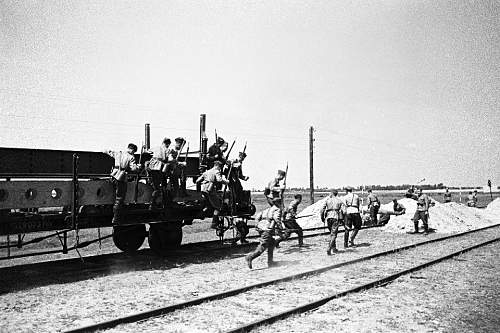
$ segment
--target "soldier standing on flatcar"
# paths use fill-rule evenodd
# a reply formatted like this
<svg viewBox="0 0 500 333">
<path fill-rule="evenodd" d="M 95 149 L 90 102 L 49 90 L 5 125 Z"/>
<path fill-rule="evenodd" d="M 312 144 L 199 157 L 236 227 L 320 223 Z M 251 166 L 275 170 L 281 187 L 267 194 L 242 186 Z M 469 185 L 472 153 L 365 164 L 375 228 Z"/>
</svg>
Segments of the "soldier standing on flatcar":
<svg viewBox="0 0 500 333">
<path fill-rule="evenodd" d="M 242 169 L 242 164 L 245 159 L 247 154 L 241 151 L 238 158 L 229 163 L 230 167 L 227 169 L 231 171 L 228 177 L 231 183 L 235 202 L 237 203 L 241 202 L 242 199 L 243 187 L 240 180 L 246 181 L 250 178 L 244 175 Z"/>
<path fill-rule="evenodd" d="M 332 190 L 331 194 L 325 201 L 320 211 L 320 215 L 324 223 L 326 219 L 328 229 L 330 230 L 330 238 L 327 249 L 327 255 L 331 255 L 332 253 L 338 252 L 336 245 L 336 240 L 340 224 L 343 224 L 343 210 L 345 205 L 343 201 L 338 197 L 338 190 Z"/>
<path fill-rule="evenodd" d="M 284 239 L 288 239 L 292 233 L 296 233 L 298 236 L 298 243 L 299 247 L 303 247 L 303 230 L 301 226 L 297 223 L 296 219 L 298 207 L 302 200 L 302 196 L 303 195 L 299 194 L 294 195 L 294 200 L 291 201 L 284 213 L 284 217 L 283 222 L 284 226 L 285 226 Z"/>
<path fill-rule="evenodd" d="M 213 214 L 213 218 L 211 226 L 212 229 L 216 229 L 220 226 L 221 222 L 219 216 L 223 203 L 221 199 L 217 194 L 218 187 L 222 184 L 229 184 L 228 180 L 223 177 L 221 171 L 223 164 L 219 161 L 215 161 L 213 167 L 202 174 L 196 181 L 197 184 L 201 184 L 201 190 L 203 195 L 208 202 L 212 207 L 214 211 Z"/>
<path fill-rule="evenodd" d="M 280 228 L 281 222 L 281 198 L 273 198 L 273 206 L 262 211 L 257 214 L 256 219 L 258 222 L 257 228 L 256 228 L 260 235 L 260 242 L 255 251 L 249 254 L 245 257 L 248 267 L 252 270 L 252 261 L 267 250 L 268 256 L 268 267 L 274 266 L 273 255 L 275 245 L 275 241 L 273 237 L 276 228 Z"/>
<path fill-rule="evenodd" d="M 273 199 L 277 198 L 281 198 L 282 194 L 285 189 L 284 184 L 280 183 L 285 179 L 286 173 L 286 172 L 282 170 L 278 170 L 277 175 L 274 179 L 269 182 L 264 191 L 264 196 L 265 194 L 266 199 L 270 206 L 273 206 Z"/>
<path fill-rule="evenodd" d="M 207 166 L 210 170 L 213 166 L 215 161 L 221 162 L 224 166 L 225 162 L 223 153 L 227 150 L 228 145 L 226 141 L 221 137 L 218 137 L 216 141 L 213 145 L 209 147 L 206 158 L 207 160 Z"/>
<path fill-rule="evenodd" d="M 119 224 L 121 219 L 123 205 L 127 191 L 127 178 L 128 172 L 135 172 L 139 170 L 141 166 L 136 163 L 134 153 L 137 152 L 137 146 L 131 142 L 127 148 L 127 152 L 118 151 L 120 152 L 108 151 L 107 153 L 115 159 L 114 167 L 111 173 L 112 181 L 115 191 L 115 202 L 113 208 L 113 215 L 112 224 Z"/>
<path fill-rule="evenodd" d="M 182 197 L 187 196 L 186 187 L 185 166 L 186 168 L 187 163 L 186 161 L 182 162 L 177 161 L 179 157 L 185 144 L 185 139 L 181 137 L 178 137 L 174 140 L 175 144 L 173 154 L 173 159 L 171 162 L 171 182 L 173 189 L 174 196 L 177 195 Z"/>
</svg>

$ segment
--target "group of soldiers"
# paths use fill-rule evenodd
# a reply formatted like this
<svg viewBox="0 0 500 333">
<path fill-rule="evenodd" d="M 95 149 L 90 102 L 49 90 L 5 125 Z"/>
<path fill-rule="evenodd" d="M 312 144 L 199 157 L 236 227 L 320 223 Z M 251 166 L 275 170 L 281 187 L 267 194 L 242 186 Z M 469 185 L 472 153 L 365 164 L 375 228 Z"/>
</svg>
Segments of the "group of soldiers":
<svg viewBox="0 0 500 333">
<path fill-rule="evenodd" d="M 267 185 L 264 192 L 265 197 L 270 206 L 256 215 L 257 224 L 256 229 L 260 235 L 260 242 L 256 250 L 246 256 L 247 265 L 252 269 L 252 261 L 267 250 L 269 267 L 274 265 L 273 252 L 280 242 L 287 239 L 295 232 L 298 236 L 299 246 L 303 246 L 303 230 L 297 222 L 297 211 L 302 199 L 301 194 L 296 194 L 288 206 L 284 207 L 284 193 L 286 186 L 287 171 L 278 170 L 277 174 Z M 220 136 L 208 150 L 206 158 L 207 170 L 195 180 L 207 202 L 207 207 L 213 208 L 213 217 L 211 227 L 223 233 L 223 221 L 220 217 L 223 207 L 231 201 L 226 196 L 227 186 L 231 184 L 232 203 L 237 204 L 243 192 L 241 180 L 245 181 L 250 178 L 243 174 L 242 165 L 246 157 L 246 146 L 236 159 L 229 160 L 228 143 Z M 339 226 L 344 225 L 344 248 L 356 246 L 354 241 L 363 223 L 361 215 L 362 210 L 360 197 L 354 193 L 352 187 L 347 187 L 345 196 L 339 199 L 337 190 L 332 191 L 321 207 L 320 216 L 331 232 L 326 252 L 329 256 L 337 251 L 336 240 Z M 174 147 L 170 148 L 171 141 L 167 137 L 163 140 L 160 148 L 145 165 L 155 191 L 164 194 L 166 189 L 172 189 L 175 194 L 181 196 L 187 195 L 184 171 L 187 162 L 180 162 L 179 159 L 186 141 L 180 137 L 175 139 Z M 125 152 L 107 152 L 116 160 L 111 175 L 115 190 L 116 198 L 113 208 L 113 224 L 119 223 L 121 211 L 127 190 L 127 173 L 141 171 L 141 163 L 136 162 L 134 155 L 137 151 L 137 146 L 131 143 Z M 411 194 L 417 201 L 417 209 L 413 218 L 416 233 L 418 231 L 418 222 L 422 220 L 425 234 L 429 232 L 428 225 L 430 198 L 419 189 L 418 195 Z M 380 223 L 377 219 L 381 202 L 373 191 L 368 189 L 368 209 L 372 224 L 387 223 L 388 219 L 383 214 Z M 237 238 L 243 243 L 247 242 L 245 237 L 248 233 L 248 227 L 244 221 L 238 221 L 235 226 L 238 233 Z M 394 199 L 394 211 L 396 215 L 405 214 L 405 208 Z M 223 188 L 222 197 L 218 194 Z"/>
</svg>

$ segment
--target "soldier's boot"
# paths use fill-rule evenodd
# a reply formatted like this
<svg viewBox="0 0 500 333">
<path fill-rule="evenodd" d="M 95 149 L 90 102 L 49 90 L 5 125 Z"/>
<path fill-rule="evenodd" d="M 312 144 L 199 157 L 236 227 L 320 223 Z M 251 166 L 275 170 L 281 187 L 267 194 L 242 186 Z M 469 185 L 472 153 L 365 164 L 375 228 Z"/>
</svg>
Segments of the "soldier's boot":
<svg viewBox="0 0 500 333">
<path fill-rule="evenodd" d="M 298 237 L 298 243 L 299 247 L 302 247 L 303 245 L 303 233 L 300 229 L 297 233 Z"/>
<path fill-rule="evenodd" d="M 348 248 L 349 244 L 348 246 L 349 235 L 349 231 L 345 230 L 344 233 L 344 248 Z"/>
<path fill-rule="evenodd" d="M 276 266 L 278 264 L 273 260 L 274 254 L 274 246 L 272 245 L 270 245 L 267 250 L 268 252 L 268 267 Z"/>
<path fill-rule="evenodd" d="M 351 247 L 355 247 L 354 240 L 358 232 L 358 229 L 354 229 L 351 234 L 349 242 L 349 246 Z"/>
<path fill-rule="evenodd" d="M 219 217 L 218 215 L 214 215 L 212 220 L 211 227 L 213 229 L 217 229 L 220 223 Z"/>
<path fill-rule="evenodd" d="M 414 221 L 414 233 L 418 233 L 418 220 L 416 221 Z"/>
<path fill-rule="evenodd" d="M 423 225 L 424 231 L 424 235 L 428 235 L 429 234 L 428 225 L 429 224 L 425 223 Z"/>
<path fill-rule="evenodd" d="M 255 250 L 256 251 L 249 253 L 246 257 L 245 255 L 245 259 L 249 268 L 252 269 L 252 260 L 256 258 L 262 254 L 265 250 L 265 248 L 261 245 L 259 244 Z"/>
<path fill-rule="evenodd" d="M 121 203 L 117 201 L 114 205 L 113 208 L 113 214 L 112 223 L 113 225 L 117 225 L 120 224 L 121 220 L 122 210 L 122 205 Z"/>
<path fill-rule="evenodd" d="M 180 195 L 181 197 L 185 197 L 189 195 L 188 194 L 186 188 L 186 178 L 182 177 L 180 181 Z"/>
</svg>

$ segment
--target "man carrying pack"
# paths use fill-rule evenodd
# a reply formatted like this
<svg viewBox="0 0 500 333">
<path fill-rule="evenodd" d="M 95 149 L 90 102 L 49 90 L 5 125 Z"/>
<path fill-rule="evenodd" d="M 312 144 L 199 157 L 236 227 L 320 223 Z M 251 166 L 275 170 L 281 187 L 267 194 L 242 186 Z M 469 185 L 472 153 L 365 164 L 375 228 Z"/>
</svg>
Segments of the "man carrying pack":
<svg viewBox="0 0 500 333">
<path fill-rule="evenodd" d="M 213 209 L 213 218 L 211 226 L 212 229 L 216 229 L 220 226 L 221 222 L 219 216 L 223 204 L 221 198 L 217 194 L 218 188 L 223 184 L 229 184 L 228 180 L 221 175 L 222 163 L 218 161 L 215 161 L 213 167 L 202 174 L 196 181 L 197 184 L 201 184 L 201 188 L 202 194 Z"/>
<path fill-rule="evenodd" d="M 424 234 L 428 234 L 429 230 L 428 229 L 428 224 L 429 212 L 430 200 L 427 195 L 423 193 L 422 189 L 419 189 L 418 193 L 417 204 L 417 208 L 415 214 L 413 218 L 414 226 L 415 233 L 418 233 L 418 226 L 419 220 L 422 220 L 424 229 Z"/>
<path fill-rule="evenodd" d="M 343 199 L 345 204 L 345 214 L 346 212 L 345 221 L 344 244 L 344 248 L 351 247 L 355 247 L 354 240 L 362 226 L 362 221 L 360 213 L 360 199 L 358 195 L 353 193 L 353 187 L 346 187 L 346 194 Z M 352 231 L 352 232 L 349 239 L 349 232 Z"/>
<path fill-rule="evenodd" d="M 338 196 L 338 190 L 332 190 L 331 194 L 328 196 L 320 210 L 320 215 L 323 222 L 326 220 L 328 228 L 330 231 L 330 237 L 327 249 L 327 255 L 331 255 L 332 253 L 338 252 L 336 245 L 336 240 L 339 226 L 342 222 L 343 225 L 343 215 L 344 203 Z"/>
<path fill-rule="evenodd" d="M 277 175 L 274 179 L 269 182 L 264 191 L 264 196 L 265 194 L 266 199 L 270 206 L 273 206 L 273 199 L 277 198 L 281 198 L 281 194 L 285 189 L 284 184 L 281 182 L 285 179 L 286 173 L 286 172 L 282 170 L 278 170 Z"/>
<path fill-rule="evenodd" d="M 114 158 L 115 162 L 111 174 L 113 186 L 115 190 L 115 202 L 113 208 L 113 215 L 112 224 L 119 224 L 121 220 L 123 205 L 127 191 L 127 177 L 129 172 L 135 172 L 139 171 L 141 166 L 136 163 L 134 153 L 137 152 L 137 146 L 131 142 L 127 148 L 126 152 L 118 151 L 120 152 L 108 151 L 106 152 Z"/>
<path fill-rule="evenodd" d="M 284 239 L 288 239 L 292 233 L 296 233 L 298 236 L 298 243 L 299 247 L 303 247 L 303 230 L 296 220 L 297 213 L 298 207 L 302 200 L 302 194 L 294 194 L 294 200 L 292 200 L 286 210 L 285 210 L 283 222 L 284 226 L 285 226 Z"/>
<path fill-rule="evenodd" d="M 268 267 L 274 266 L 273 255 L 275 244 L 274 236 L 276 228 L 280 228 L 281 222 L 281 211 L 280 207 L 282 202 L 280 198 L 276 198 L 272 200 L 273 206 L 262 211 L 257 214 L 256 219 L 258 223 L 256 228 L 260 236 L 259 242 L 260 242 L 255 251 L 245 256 L 246 261 L 249 268 L 252 269 L 252 261 L 267 250 L 268 256 Z"/>
<path fill-rule="evenodd" d="M 368 189 L 368 194 L 367 198 L 368 202 L 368 207 L 370 215 L 371 220 L 374 226 L 378 224 L 378 213 L 380 206 L 380 202 L 377 196 L 377 195 L 372 192 L 372 189 Z"/>
</svg>

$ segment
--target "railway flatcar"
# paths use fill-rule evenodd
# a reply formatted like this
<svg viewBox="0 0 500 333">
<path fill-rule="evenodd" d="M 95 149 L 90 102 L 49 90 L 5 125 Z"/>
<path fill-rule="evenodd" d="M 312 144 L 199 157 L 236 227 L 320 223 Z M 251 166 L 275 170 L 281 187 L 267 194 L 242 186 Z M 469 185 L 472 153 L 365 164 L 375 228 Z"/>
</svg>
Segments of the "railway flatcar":
<svg viewBox="0 0 500 333">
<path fill-rule="evenodd" d="M 113 227 L 113 243 L 122 251 L 133 252 L 139 249 L 147 237 L 150 248 L 159 253 L 164 253 L 181 245 L 183 226 L 192 224 L 194 220 L 207 218 L 212 215 L 212 210 L 198 188 L 188 188 L 187 193 L 180 197 L 167 186 L 162 196 L 154 195 L 151 177 L 145 171 L 135 174 L 129 174 L 127 190 L 122 217 L 119 225 L 112 225 L 113 209 L 115 194 L 109 173 L 114 164 L 114 159 L 106 153 L 99 152 L 34 149 L 0 148 L 0 235 L 18 235 L 20 240 L 23 234 L 45 231 L 64 231 L 63 253 L 67 249 L 66 238 L 68 231 L 90 228 Z M 232 195 L 234 190 L 231 183 L 226 191 L 220 190 L 219 194 L 224 203 L 222 215 L 226 217 L 229 227 L 233 219 L 248 219 L 256 212 L 248 190 L 237 196 Z M 206 169 L 207 139 L 205 132 L 206 116 L 202 114 L 200 120 L 199 151 L 180 154 L 179 161 L 186 162 L 184 173 L 187 178 L 194 181 Z M 151 158 L 150 147 L 150 126 L 146 123 L 145 132 L 145 143 L 146 150 L 136 155 L 136 161 L 140 161 L 143 166 Z"/>
</svg>

